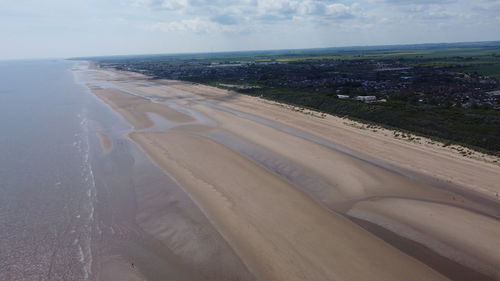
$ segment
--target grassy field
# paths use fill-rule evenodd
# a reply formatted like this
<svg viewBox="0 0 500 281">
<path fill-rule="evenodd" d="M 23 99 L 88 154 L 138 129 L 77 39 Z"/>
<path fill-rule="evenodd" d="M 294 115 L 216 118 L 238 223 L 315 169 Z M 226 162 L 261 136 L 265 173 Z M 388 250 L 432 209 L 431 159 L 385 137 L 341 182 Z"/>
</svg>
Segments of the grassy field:
<svg viewBox="0 0 500 281">
<path fill-rule="evenodd" d="M 496 78 L 500 78 L 500 63 L 496 63 L 494 64 L 487 64 L 473 65 L 465 67 L 460 67 L 456 68 L 456 71 L 468 73 L 472 73 L 476 72 L 482 75 L 488 76 Z"/>
<path fill-rule="evenodd" d="M 347 57 L 339 56 L 307 56 L 303 57 L 296 57 L 282 58 L 272 59 L 268 58 L 262 59 L 258 59 L 255 61 L 260 62 L 272 62 L 270 61 L 285 62 L 303 61 L 310 60 L 333 60 L 344 59 Z"/>
<path fill-rule="evenodd" d="M 320 50 L 312 51 L 308 53 L 304 52 L 269 54 L 262 54 L 253 59 L 257 62 L 292 62 L 314 60 L 374 60 L 378 61 L 391 60 L 400 60 L 410 65 L 443 68 L 451 68 L 448 70 L 460 72 L 471 73 L 500 78 L 500 43 L 499 45 L 480 47 L 458 48 L 457 47 L 429 49 L 422 48 L 411 51 L 404 49 L 372 50 L 369 49 L 347 52 L 340 50 L 332 50 L 329 52 L 325 50 Z"/>
</svg>

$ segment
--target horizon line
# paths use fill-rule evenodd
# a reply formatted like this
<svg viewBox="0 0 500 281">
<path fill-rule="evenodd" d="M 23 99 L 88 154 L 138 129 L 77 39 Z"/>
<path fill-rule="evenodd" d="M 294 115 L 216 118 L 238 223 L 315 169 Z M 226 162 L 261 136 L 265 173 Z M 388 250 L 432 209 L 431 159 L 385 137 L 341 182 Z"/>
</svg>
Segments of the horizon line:
<svg viewBox="0 0 500 281">
<path fill-rule="evenodd" d="M 79 56 L 77 57 L 68 57 L 63 59 L 72 60 L 85 59 L 109 57 L 143 56 L 151 56 L 162 55 L 169 56 L 186 55 L 209 54 L 219 54 L 240 53 L 263 52 L 293 51 L 308 50 L 342 49 L 350 49 L 386 47 L 398 47 L 413 46 L 436 45 L 470 44 L 493 43 L 500 45 L 500 39 L 498 40 L 472 41 L 437 42 L 409 43 L 370 45 L 349 45 L 339 46 L 317 47 L 293 48 L 288 49 L 284 48 L 270 49 L 257 49 L 245 50 L 223 51 L 178 52 L 166 53 L 136 53 L 112 55 Z"/>
<path fill-rule="evenodd" d="M 435 45 L 471 44 L 492 43 L 500 45 L 500 39 L 495 40 L 473 41 L 434 42 L 408 43 L 397 43 L 374 45 L 347 45 L 339 46 L 317 47 L 292 48 L 288 49 L 287 48 L 265 49 L 236 50 L 230 51 L 212 51 L 174 52 L 166 53 L 162 52 L 146 53 L 111 54 L 103 55 L 89 55 L 65 57 L 43 57 L 21 58 L 0 58 L 0 61 L 17 61 L 40 60 L 82 60 L 99 58 L 110 57 L 144 56 L 157 56 L 161 55 L 170 56 L 186 55 L 211 54 L 247 53 L 256 52 L 269 52 L 290 51 L 313 50 L 340 49 L 354 49 L 371 48 L 416 46 Z"/>
</svg>

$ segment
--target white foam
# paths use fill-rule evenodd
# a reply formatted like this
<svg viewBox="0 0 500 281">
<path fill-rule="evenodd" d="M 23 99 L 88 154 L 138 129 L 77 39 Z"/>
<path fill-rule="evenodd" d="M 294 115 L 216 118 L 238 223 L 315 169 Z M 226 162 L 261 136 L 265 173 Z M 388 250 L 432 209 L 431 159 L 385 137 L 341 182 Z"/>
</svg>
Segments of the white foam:
<svg viewBox="0 0 500 281">
<path fill-rule="evenodd" d="M 78 247 L 79 253 L 78 251 L 79 257 L 79 261 L 82 263 L 86 262 L 85 261 L 85 256 L 83 252 L 83 250 L 80 244 Z"/>
<path fill-rule="evenodd" d="M 89 123 L 86 117 L 87 113 L 79 116 L 82 118 L 80 124 L 83 132 L 80 137 L 76 146 L 83 156 L 82 172 L 82 180 L 84 181 L 86 189 L 85 193 L 86 197 L 83 207 L 82 213 L 77 216 L 79 218 L 83 217 L 83 228 L 79 239 L 78 240 L 78 245 L 79 261 L 82 263 L 83 267 L 84 280 L 89 280 L 92 272 L 92 263 L 93 259 L 92 254 L 92 239 L 94 228 L 94 203 L 96 199 L 96 191 L 95 180 L 90 159 L 90 148 Z"/>
</svg>

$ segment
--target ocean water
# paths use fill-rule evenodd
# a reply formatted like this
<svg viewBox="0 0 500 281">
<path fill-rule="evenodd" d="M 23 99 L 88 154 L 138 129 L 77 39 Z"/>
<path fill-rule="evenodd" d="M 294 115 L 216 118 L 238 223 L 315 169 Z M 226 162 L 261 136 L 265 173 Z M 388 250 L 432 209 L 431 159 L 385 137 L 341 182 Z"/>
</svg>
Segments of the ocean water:
<svg viewBox="0 0 500 281">
<path fill-rule="evenodd" d="M 96 232 L 94 213 L 96 196 L 95 183 L 90 161 L 90 151 L 88 115 L 88 106 L 92 102 L 85 87 L 77 83 L 71 69 L 76 63 L 62 60 L 36 60 L 32 61 L 0 61 L 0 280 L 89 280 L 92 270 L 92 239 Z"/>
<path fill-rule="evenodd" d="M 98 83 L 88 63 L 59 60 L 39 60 L 35 61 L 0 61 L 0 281 L 90 281 L 127 279 L 160 281 L 167 280 L 253 280 L 252 276 L 236 254 L 202 212 L 177 183 L 151 161 L 139 147 L 127 137 L 132 127 L 117 113 L 91 93 L 87 85 Z M 103 147 L 97 135 L 107 135 L 112 148 Z"/>
</svg>

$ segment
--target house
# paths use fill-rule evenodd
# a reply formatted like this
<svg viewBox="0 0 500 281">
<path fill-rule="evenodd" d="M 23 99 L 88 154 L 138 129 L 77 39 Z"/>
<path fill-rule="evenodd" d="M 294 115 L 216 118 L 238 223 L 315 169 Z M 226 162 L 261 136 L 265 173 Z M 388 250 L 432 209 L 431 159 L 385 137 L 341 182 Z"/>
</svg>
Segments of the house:
<svg viewBox="0 0 500 281">
<path fill-rule="evenodd" d="M 500 96 L 500 90 L 497 90 L 488 92 L 486 93 L 492 96 Z"/>
<path fill-rule="evenodd" d="M 354 98 L 357 99 L 355 100 L 367 102 L 376 101 L 377 99 L 377 97 L 375 96 L 358 96 Z"/>
</svg>

